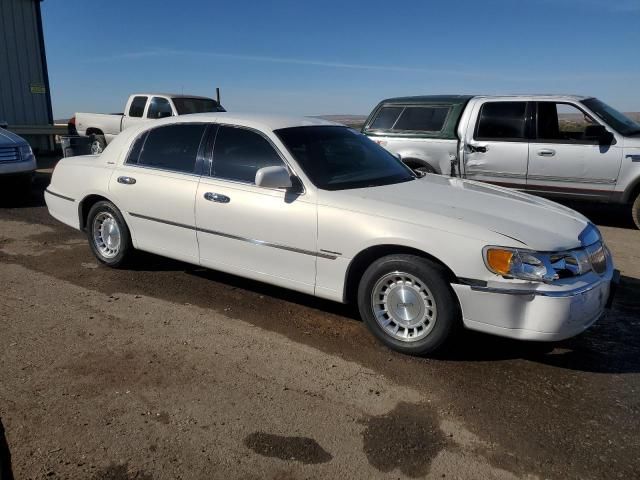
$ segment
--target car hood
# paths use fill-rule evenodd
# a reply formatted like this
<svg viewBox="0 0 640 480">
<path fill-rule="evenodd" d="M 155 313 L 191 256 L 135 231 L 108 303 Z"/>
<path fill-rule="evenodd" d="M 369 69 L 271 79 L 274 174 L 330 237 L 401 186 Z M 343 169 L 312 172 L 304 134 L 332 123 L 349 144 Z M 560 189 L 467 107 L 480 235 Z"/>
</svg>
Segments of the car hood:
<svg viewBox="0 0 640 480">
<path fill-rule="evenodd" d="M 577 212 L 548 200 L 504 188 L 482 183 L 435 175 L 427 175 L 421 179 L 397 184 L 359 189 L 334 191 L 320 197 L 320 203 L 411 223 L 490 241 L 500 238 L 504 246 L 517 246 L 543 251 L 561 250 L 575 248 L 581 245 L 579 236 L 590 224 L 589 220 Z"/>
<path fill-rule="evenodd" d="M 7 130 L 0 128 L 0 146 L 19 145 L 27 143 L 23 138 Z"/>
</svg>

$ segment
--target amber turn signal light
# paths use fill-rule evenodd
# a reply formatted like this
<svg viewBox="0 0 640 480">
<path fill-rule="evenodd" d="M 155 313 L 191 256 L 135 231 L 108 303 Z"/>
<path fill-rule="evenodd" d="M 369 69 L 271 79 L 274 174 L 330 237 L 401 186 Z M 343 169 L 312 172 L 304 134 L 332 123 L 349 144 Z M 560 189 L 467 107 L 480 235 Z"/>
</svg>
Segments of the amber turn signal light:
<svg viewBox="0 0 640 480">
<path fill-rule="evenodd" d="M 511 265 L 511 261 L 514 255 L 512 251 L 501 249 L 493 248 L 487 250 L 486 254 L 487 266 L 494 272 L 501 275 L 507 275 L 510 271 Z"/>
</svg>

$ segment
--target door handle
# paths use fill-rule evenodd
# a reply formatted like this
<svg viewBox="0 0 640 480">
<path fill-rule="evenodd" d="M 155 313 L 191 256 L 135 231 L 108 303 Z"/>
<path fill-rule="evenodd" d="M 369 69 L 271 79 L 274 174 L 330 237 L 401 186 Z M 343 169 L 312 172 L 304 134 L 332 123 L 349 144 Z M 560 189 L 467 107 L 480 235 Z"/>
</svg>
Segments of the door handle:
<svg viewBox="0 0 640 480">
<path fill-rule="evenodd" d="M 540 156 L 551 157 L 555 155 L 555 150 L 551 149 L 540 149 L 542 150 L 538 150 L 537 155 Z"/>
<path fill-rule="evenodd" d="M 117 182 L 123 184 L 127 185 L 131 185 L 136 183 L 136 179 L 132 177 L 125 176 L 121 176 L 117 178 Z"/>
<path fill-rule="evenodd" d="M 473 153 L 486 153 L 488 149 L 487 146 L 478 145 L 468 144 L 470 152 Z"/>
<path fill-rule="evenodd" d="M 209 201 L 220 203 L 229 203 L 230 201 L 230 197 L 216 193 L 211 192 L 207 192 L 204 194 L 204 198 Z"/>
</svg>

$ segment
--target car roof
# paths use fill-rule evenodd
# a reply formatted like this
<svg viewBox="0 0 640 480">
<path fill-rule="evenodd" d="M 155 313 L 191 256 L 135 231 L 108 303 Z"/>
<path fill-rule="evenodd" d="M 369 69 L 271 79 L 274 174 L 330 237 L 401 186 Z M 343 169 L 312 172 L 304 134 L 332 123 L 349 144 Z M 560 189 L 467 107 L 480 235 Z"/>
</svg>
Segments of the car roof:
<svg viewBox="0 0 640 480">
<path fill-rule="evenodd" d="M 171 117 L 154 122 L 155 125 L 191 122 L 206 122 L 235 125 L 264 130 L 275 130 L 284 128 L 306 126 L 343 126 L 338 123 L 318 118 L 297 116 L 253 113 L 213 112 L 190 114 Z"/>
<path fill-rule="evenodd" d="M 592 98 L 588 96 L 569 94 L 509 94 L 507 95 L 430 95 L 416 96 L 394 97 L 383 100 L 379 103 L 388 105 L 399 104 L 466 104 L 471 98 L 494 99 L 501 99 L 505 98 L 543 100 L 570 100 L 579 101 Z"/>
<path fill-rule="evenodd" d="M 213 100 L 213 98 L 204 96 L 193 95 L 158 92 L 152 93 L 147 92 L 145 93 L 134 93 L 129 96 L 161 96 L 173 98 L 187 98 L 204 99 Z"/>
</svg>

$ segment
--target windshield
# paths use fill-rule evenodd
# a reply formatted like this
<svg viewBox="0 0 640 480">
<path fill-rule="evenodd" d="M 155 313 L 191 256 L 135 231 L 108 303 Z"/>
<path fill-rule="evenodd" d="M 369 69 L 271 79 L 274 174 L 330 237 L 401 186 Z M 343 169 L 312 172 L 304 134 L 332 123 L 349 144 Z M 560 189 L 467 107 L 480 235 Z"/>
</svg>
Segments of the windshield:
<svg viewBox="0 0 640 480">
<path fill-rule="evenodd" d="M 412 172 L 399 160 L 367 137 L 346 127 L 334 126 L 313 126 L 280 129 L 275 132 L 314 184 L 319 188 L 327 190 L 336 190 L 384 185 L 409 181 L 415 178 Z"/>
<path fill-rule="evenodd" d="M 586 106 L 593 111 L 593 113 L 610 126 L 623 135 L 635 135 L 640 133 L 640 123 L 634 121 L 603 102 L 595 98 L 591 98 L 581 102 Z"/>
<path fill-rule="evenodd" d="M 226 110 L 213 99 L 203 98 L 175 97 L 172 99 L 178 115 L 197 113 L 216 112 L 223 112 Z"/>
</svg>

